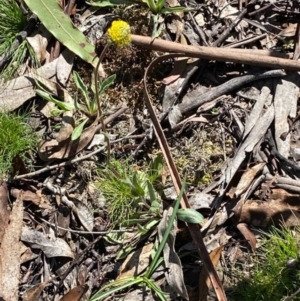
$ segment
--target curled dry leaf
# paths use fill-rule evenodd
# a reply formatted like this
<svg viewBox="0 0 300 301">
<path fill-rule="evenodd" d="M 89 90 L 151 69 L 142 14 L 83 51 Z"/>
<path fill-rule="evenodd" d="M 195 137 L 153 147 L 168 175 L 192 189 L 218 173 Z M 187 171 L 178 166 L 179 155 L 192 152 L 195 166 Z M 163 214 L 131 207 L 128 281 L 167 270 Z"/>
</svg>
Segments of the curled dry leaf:
<svg viewBox="0 0 300 301">
<path fill-rule="evenodd" d="M 39 249 L 43 251 L 46 257 L 50 258 L 55 257 L 67 257 L 74 258 L 74 254 L 69 246 L 64 240 L 60 238 L 56 238 L 56 240 L 52 241 L 46 237 L 44 233 L 35 230 L 31 230 L 26 227 L 25 226 L 22 230 L 21 240 L 30 244 L 32 248 L 34 248 Z"/>
<path fill-rule="evenodd" d="M 75 155 L 86 147 L 90 142 L 93 138 L 97 128 L 98 122 L 97 118 L 92 125 L 88 128 L 83 131 L 81 135 L 77 140 L 73 141 L 69 137 L 69 139 L 59 142 L 59 143 L 55 140 L 56 143 L 53 143 L 53 141 L 42 141 L 39 147 L 39 155 L 42 160 L 47 161 L 54 159 L 59 159 L 68 158 Z"/>
<path fill-rule="evenodd" d="M 43 282 L 38 284 L 37 284 L 25 291 L 23 295 L 22 296 L 22 300 L 25 301 L 34 301 L 39 300 L 41 294 L 44 289 L 48 284 L 50 282 Z"/>
<path fill-rule="evenodd" d="M 86 285 L 81 285 L 76 287 L 75 287 L 71 289 L 68 293 L 61 298 L 60 301 L 79 301 L 83 295 L 88 289 L 88 286 Z"/>
<path fill-rule="evenodd" d="M 41 208 L 46 209 L 50 209 L 52 208 L 48 199 L 44 196 L 40 190 L 36 191 L 36 193 L 28 190 L 27 191 L 23 191 L 23 200 L 26 201 L 30 201 Z M 11 190 L 11 194 L 12 196 L 17 197 L 21 191 L 21 190 L 14 188 L 12 189 Z"/>
<path fill-rule="evenodd" d="M 252 249 L 252 251 L 255 251 L 256 249 L 256 240 L 255 236 L 251 230 L 249 228 L 247 224 L 243 223 L 239 223 L 237 226 L 237 227 L 242 234 L 248 242 L 250 245 Z"/>
<path fill-rule="evenodd" d="M 286 227 L 299 225 L 300 215 L 299 194 L 291 194 L 282 189 L 274 189 L 269 201 L 257 201 L 249 200 L 245 202 L 242 206 L 239 213 L 232 209 L 235 214 L 233 218 L 236 223 L 244 223 L 258 227 L 267 227 L 271 225 L 271 224 L 278 225 L 283 222 Z"/>
</svg>

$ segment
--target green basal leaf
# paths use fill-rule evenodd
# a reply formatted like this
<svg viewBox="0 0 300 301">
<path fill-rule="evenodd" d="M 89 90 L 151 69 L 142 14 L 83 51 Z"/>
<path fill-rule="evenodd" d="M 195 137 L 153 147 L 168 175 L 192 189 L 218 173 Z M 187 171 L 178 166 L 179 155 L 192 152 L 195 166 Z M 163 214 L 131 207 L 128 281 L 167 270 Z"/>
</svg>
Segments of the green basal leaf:
<svg viewBox="0 0 300 301">
<path fill-rule="evenodd" d="M 114 74 L 110 76 L 104 80 L 101 84 L 99 89 L 99 93 L 100 95 L 108 88 L 113 84 L 116 78 L 116 75 Z"/>
<path fill-rule="evenodd" d="M 112 232 L 113 233 L 109 233 L 104 236 L 104 239 L 108 242 L 112 244 L 121 244 L 126 240 L 127 240 L 129 235 L 125 232 L 120 232 L 116 233 Z"/>
<path fill-rule="evenodd" d="M 70 17 L 66 15 L 57 0 L 23 0 L 26 4 L 33 13 L 37 15 L 40 20 L 44 25 L 53 35 L 53 36 L 69 49 L 78 56 L 85 61 L 96 67 L 98 61 L 93 44 L 89 43 L 83 33 L 78 30 L 74 25 Z"/>
<path fill-rule="evenodd" d="M 149 180 L 148 179 L 146 183 L 147 183 L 148 192 L 151 204 L 153 203 L 151 202 L 155 202 L 157 198 L 156 197 L 155 191 L 153 186 Z"/>
<path fill-rule="evenodd" d="M 88 120 L 89 119 L 86 119 L 82 122 L 76 127 L 75 128 L 72 133 L 71 140 L 73 141 L 78 139 L 81 135 L 83 131 L 84 126 Z"/>
<path fill-rule="evenodd" d="M 144 278 L 144 283 L 151 289 L 152 289 L 159 298 L 159 299 L 163 301 L 167 301 L 166 296 L 165 298 L 165 293 L 156 285 L 153 279 L 150 279 Z"/>
<path fill-rule="evenodd" d="M 162 155 L 157 155 L 153 161 L 151 161 L 149 168 L 149 176 L 148 176 L 150 181 L 153 182 L 162 174 L 163 166 L 163 160 Z"/>
<path fill-rule="evenodd" d="M 175 202 L 173 212 L 169 220 L 168 226 L 159 245 L 152 261 L 150 265 L 145 274 L 145 278 L 150 278 L 153 273 L 156 270 L 153 268 L 157 267 L 157 263 L 159 259 L 167 240 L 172 228 L 174 221 L 176 217 L 177 213 L 180 203 L 182 197 L 185 189 L 186 179 L 184 178 L 180 192 Z"/>
<path fill-rule="evenodd" d="M 145 191 L 144 190 L 140 185 L 138 181 L 138 176 L 136 171 L 133 175 L 132 180 L 133 187 L 132 188 L 132 194 L 135 196 L 143 196 L 145 195 Z"/>
<path fill-rule="evenodd" d="M 84 83 L 79 75 L 76 71 L 73 72 L 74 80 L 75 84 L 77 88 L 81 91 L 85 99 L 85 102 L 89 103 L 90 101 L 88 97 L 88 89 L 87 87 Z"/>
<path fill-rule="evenodd" d="M 162 14 L 166 14 L 178 12 L 187 12 L 194 11 L 194 9 L 192 8 L 190 8 L 178 6 L 174 7 L 165 7 L 161 9 L 160 13 Z"/>
<path fill-rule="evenodd" d="M 156 5 L 158 12 L 162 12 L 161 11 L 164 6 L 166 2 L 166 0 L 157 0 L 157 4 Z"/>
<path fill-rule="evenodd" d="M 155 0 L 146 0 L 146 2 L 151 11 L 156 14 L 157 12 L 158 14 L 158 8 L 155 2 Z"/>
<path fill-rule="evenodd" d="M 41 97 L 46 100 L 54 103 L 62 110 L 66 111 L 70 111 L 76 108 L 75 107 L 73 104 L 72 104 L 57 100 L 58 99 L 53 98 L 53 96 L 47 92 L 43 91 L 39 89 L 36 89 L 36 94 L 40 96 Z"/>
<path fill-rule="evenodd" d="M 89 301 L 98 301 L 103 299 L 109 296 L 110 295 L 115 293 L 126 288 L 140 283 L 144 281 L 142 277 L 135 277 L 137 278 L 131 277 L 124 277 L 105 286 L 98 292 L 93 296 L 91 298 Z"/>
<path fill-rule="evenodd" d="M 117 260 L 125 259 L 128 255 L 133 249 L 133 247 L 132 246 L 128 246 L 126 247 L 121 249 L 118 253 L 116 259 Z"/>
<path fill-rule="evenodd" d="M 195 224 L 203 222 L 204 218 L 199 212 L 194 209 L 190 208 L 187 208 L 183 209 L 178 209 L 177 216 L 178 219 L 187 223 L 193 223 Z"/>
</svg>

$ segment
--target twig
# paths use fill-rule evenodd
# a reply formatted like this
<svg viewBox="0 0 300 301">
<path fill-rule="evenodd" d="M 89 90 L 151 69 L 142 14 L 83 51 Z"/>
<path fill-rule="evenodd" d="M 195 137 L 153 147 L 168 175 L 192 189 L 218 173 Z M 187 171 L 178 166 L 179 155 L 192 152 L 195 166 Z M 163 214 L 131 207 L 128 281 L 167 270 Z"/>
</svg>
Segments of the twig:
<svg viewBox="0 0 300 301">
<path fill-rule="evenodd" d="M 175 55 L 170 54 L 159 57 L 152 61 L 145 71 L 144 78 L 144 85 L 145 101 L 152 121 L 154 126 L 155 134 L 169 169 L 175 189 L 178 195 L 182 186 L 180 177 L 175 164 L 171 155 L 167 141 L 159 121 L 158 120 L 151 102 L 147 87 L 147 78 L 149 71 L 153 69 L 155 65 L 166 59 L 167 56 L 171 57 Z M 199 225 L 195 224 L 189 224 L 188 222 L 187 226 L 201 257 L 205 268 L 210 278 L 211 282 L 219 301 L 225 301 L 226 299 L 225 293 L 221 283 L 214 267 L 209 256 L 202 237 L 199 229 Z M 190 206 L 185 192 L 180 202 L 182 208 L 189 208 Z"/>
<path fill-rule="evenodd" d="M 83 260 L 85 258 L 86 254 L 90 248 L 91 249 L 101 238 L 102 240 L 102 236 L 99 236 L 92 242 L 79 254 L 76 257 L 68 267 L 66 271 L 64 273 L 60 278 L 60 280 L 56 288 L 52 298 L 52 301 L 54 300 L 60 287 L 61 287 L 64 281 L 67 276 L 72 270 L 75 266 L 80 264 Z"/>
<path fill-rule="evenodd" d="M 300 62 L 292 60 L 273 57 L 270 52 L 270 56 L 266 56 L 256 55 L 255 49 L 251 55 L 242 49 L 231 49 L 225 48 L 209 47 L 185 45 L 173 42 L 160 39 L 151 40 L 151 37 L 142 36 L 138 35 L 131 35 L 133 44 L 154 50 L 159 51 L 176 53 L 191 57 L 212 60 L 231 62 L 271 68 L 276 69 L 283 69 L 300 71 Z"/>
<path fill-rule="evenodd" d="M 252 0 L 247 6 L 247 7 L 242 10 L 242 11 L 238 16 L 230 25 L 221 35 L 213 44 L 213 46 L 217 47 L 218 46 L 224 41 L 226 40 L 226 39 L 229 35 L 233 28 L 239 24 L 242 20 L 243 16 L 247 13 L 249 5 L 256 1 L 257 0 Z"/>
<path fill-rule="evenodd" d="M 266 78 L 285 76 L 287 74 L 282 70 L 271 70 L 266 72 L 258 73 L 254 73 L 234 78 L 216 87 L 211 89 L 207 92 L 201 95 L 201 97 L 197 96 L 193 97 L 193 92 L 190 93 L 188 100 L 182 103 L 177 106 L 181 114 L 186 113 L 191 110 L 197 108 L 203 104 L 213 100 L 220 96 L 230 92 L 242 86 L 250 83 L 250 82 Z"/>
</svg>

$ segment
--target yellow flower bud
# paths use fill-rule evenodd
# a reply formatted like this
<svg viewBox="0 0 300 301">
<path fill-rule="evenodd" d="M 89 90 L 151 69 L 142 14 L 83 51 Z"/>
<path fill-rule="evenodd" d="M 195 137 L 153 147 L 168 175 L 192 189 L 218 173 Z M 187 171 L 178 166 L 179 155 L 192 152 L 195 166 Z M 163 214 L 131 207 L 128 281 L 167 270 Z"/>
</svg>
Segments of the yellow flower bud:
<svg viewBox="0 0 300 301">
<path fill-rule="evenodd" d="M 111 26 L 108 30 L 108 33 L 111 40 L 114 43 L 119 47 L 122 47 L 130 44 L 131 43 L 130 26 L 127 22 L 120 20 L 116 20 L 118 21 L 113 21 Z"/>
</svg>

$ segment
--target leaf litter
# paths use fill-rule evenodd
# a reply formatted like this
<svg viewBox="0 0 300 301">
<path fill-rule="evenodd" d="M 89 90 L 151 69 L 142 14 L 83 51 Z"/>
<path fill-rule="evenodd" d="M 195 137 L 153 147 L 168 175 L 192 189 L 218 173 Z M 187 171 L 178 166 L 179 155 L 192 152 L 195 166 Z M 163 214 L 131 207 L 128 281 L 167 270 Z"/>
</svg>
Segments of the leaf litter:
<svg viewBox="0 0 300 301">
<path fill-rule="evenodd" d="M 17 176 L 2 183 L 0 193 L 0 225 L 1 259 L 0 296 L 5 300 L 17 300 L 19 295 L 24 300 L 87 300 L 104 285 L 127 274 L 139 277 L 148 267 L 153 255 L 155 237 L 163 235 L 162 224 L 165 220 L 172 198 L 167 197 L 167 188 L 174 186 L 177 195 L 181 189 L 181 177 L 187 176 L 186 192 L 181 202 L 182 209 L 192 207 L 204 216 L 201 226 L 180 221 L 175 224 L 163 252 L 163 260 L 153 277 L 155 282 L 172 300 L 179 296 L 183 299 L 198 300 L 231 300 L 228 289 L 234 289 L 231 279 L 221 282 L 223 270 L 240 260 L 247 262 L 260 246 L 261 239 L 256 230 L 272 226 L 299 227 L 299 140 L 298 103 L 300 82 L 299 73 L 299 24 L 292 19 L 299 14 L 299 5 L 294 1 L 246 1 L 229 2 L 213 0 L 198 4 L 188 0 L 185 4 L 194 10 L 164 16 L 160 20 L 165 27 L 157 40 L 151 41 L 150 11 L 139 6 L 93 10 L 86 4 L 69 1 L 67 10 L 72 18 L 67 18 L 58 2 L 35 4 L 33 0 L 24 2 L 33 9 L 49 32 L 41 29 L 28 38 L 42 65 L 39 69 L 32 70 L 28 61 L 22 68 L 26 72 L 2 85 L 0 97 L 0 111 L 26 110 L 30 107 L 30 120 L 39 134 L 41 142 L 36 154 L 32 154 L 33 168 L 30 173 L 17 172 Z M 72 101 L 77 90 L 74 84 L 72 69 L 79 71 L 86 84 L 90 86 L 98 46 L 103 48 L 107 40 L 105 32 L 111 20 L 119 16 L 132 26 L 132 45 L 123 49 L 111 48 L 102 62 L 101 75 L 116 73 L 115 85 L 105 93 L 102 103 L 105 114 L 108 134 L 111 140 L 113 156 L 124 163 L 126 157 L 132 169 L 147 173 L 145 166 L 161 152 L 165 158 L 158 179 L 145 189 L 133 175 L 120 180 L 129 188 L 135 199 L 133 214 L 118 227 L 108 213 L 110 205 L 104 197 L 100 187 L 93 186 L 98 176 L 97 170 L 105 164 L 105 147 L 90 144 L 102 128 L 98 118 L 89 121 L 77 141 L 70 140 L 74 123 L 82 118 L 82 112 L 76 111 L 55 115 L 36 94 L 37 80 L 49 87 L 56 97 L 65 102 Z M 125 291 L 114 299 L 142 300 L 142 294 L 153 300 L 152 292 L 137 288 L 131 293 Z M 65 46 L 58 59 L 51 60 L 51 49 L 46 45 L 54 45 L 55 38 Z M 170 8 L 184 4 L 176 1 L 165 1 Z M 46 8 L 52 12 L 47 16 L 39 13 Z M 64 129 L 60 125 L 71 121 L 72 126 Z M 56 21 L 55 10 L 61 15 L 61 21 Z M 154 201 L 158 194 L 163 202 Z M 118 170 L 111 171 L 119 176 Z"/>
</svg>

